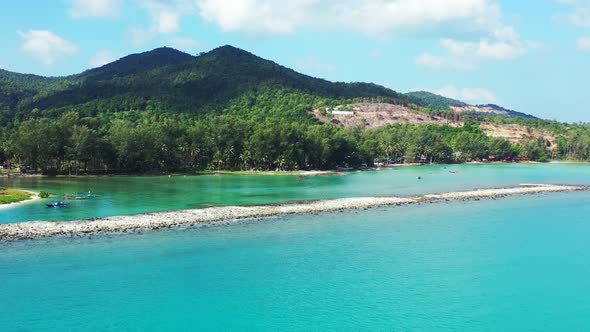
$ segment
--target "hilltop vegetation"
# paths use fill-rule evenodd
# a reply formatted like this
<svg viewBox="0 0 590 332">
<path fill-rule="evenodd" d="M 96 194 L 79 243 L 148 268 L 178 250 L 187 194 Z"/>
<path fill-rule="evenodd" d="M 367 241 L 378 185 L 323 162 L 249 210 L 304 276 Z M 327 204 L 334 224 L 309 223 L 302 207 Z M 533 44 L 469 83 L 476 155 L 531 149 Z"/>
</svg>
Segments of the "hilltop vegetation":
<svg viewBox="0 0 590 332">
<path fill-rule="evenodd" d="M 334 83 L 304 75 L 230 46 L 225 46 L 196 57 L 168 48 L 163 48 L 141 54 L 128 56 L 113 63 L 72 76 L 51 79 L 35 76 L 0 72 L 0 108 L 19 120 L 24 118 L 37 108 L 43 116 L 55 117 L 69 111 L 74 111 L 85 117 L 135 110 L 155 110 L 162 113 L 201 115 L 209 113 L 219 113 L 227 109 L 231 112 L 246 110 L 251 114 L 251 106 L 259 108 L 261 112 L 266 111 L 280 112 L 289 108 L 292 112 L 294 100 L 303 102 L 306 107 L 322 100 L 342 100 L 360 97 L 391 97 L 404 98 L 401 94 L 373 84 L 357 83 Z"/>
<path fill-rule="evenodd" d="M 424 91 L 418 91 L 416 92 L 410 92 L 406 94 L 411 100 L 417 104 L 431 109 L 438 110 L 449 110 L 453 106 L 463 107 L 464 106 L 469 106 L 466 103 L 453 99 L 445 97 L 432 93 Z"/>
<path fill-rule="evenodd" d="M 490 153 L 499 157 L 525 156 L 537 160 L 546 160 L 549 156 L 586 159 L 590 154 L 589 132 L 586 126 L 569 126 L 546 121 L 489 117 L 464 118 L 466 125 L 462 127 L 398 124 L 380 128 L 343 128 L 320 122 L 311 111 L 364 102 L 376 99 L 449 118 L 458 116 L 448 111 L 422 108 L 427 102 L 412 102 L 412 98 L 381 86 L 364 83 L 335 83 L 307 76 L 230 46 L 225 46 L 204 54 L 193 56 L 168 48 L 127 56 L 113 63 L 72 76 L 51 78 L 0 71 L 0 161 L 24 164 L 47 173 L 112 172 L 167 172 L 200 169 L 317 169 L 347 166 L 371 165 L 375 161 L 405 157 L 408 162 L 419 156 L 435 161 L 448 162 L 486 158 Z M 559 147 L 548 147 L 544 140 L 532 137 L 518 144 L 486 136 L 478 126 L 480 121 L 523 121 L 527 126 L 544 127 L 559 135 Z"/>
<path fill-rule="evenodd" d="M 455 113 L 482 115 L 490 114 L 503 117 L 521 117 L 534 119 L 535 117 L 529 114 L 513 111 L 494 104 L 490 104 L 470 105 L 464 102 L 424 91 L 420 91 L 416 92 L 410 92 L 405 94 L 410 100 L 419 105 L 433 110 L 442 111 L 451 111 Z"/>
</svg>

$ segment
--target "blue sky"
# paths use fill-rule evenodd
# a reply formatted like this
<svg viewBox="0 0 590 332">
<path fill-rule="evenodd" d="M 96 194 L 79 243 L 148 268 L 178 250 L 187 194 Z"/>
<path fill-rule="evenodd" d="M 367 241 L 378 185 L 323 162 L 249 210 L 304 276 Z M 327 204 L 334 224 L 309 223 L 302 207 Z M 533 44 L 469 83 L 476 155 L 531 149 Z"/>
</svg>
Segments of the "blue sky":
<svg viewBox="0 0 590 332">
<path fill-rule="evenodd" d="M 195 55 L 228 43 L 307 74 L 335 81 L 364 81 L 378 83 L 398 91 L 427 90 L 472 103 L 496 103 L 508 108 L 546 118 L 572 122 L 590 122 L 587 98 L 587 77 L 590 72 L 590 0 L 342 0 L 101 0 L 20 0 L 1 5 L 0 34 L 4 46 L 0 56 L 0 69 L 51 76 L 73 74 L 117 59 L 122 56 L 168 45 Z"/>
</svg>

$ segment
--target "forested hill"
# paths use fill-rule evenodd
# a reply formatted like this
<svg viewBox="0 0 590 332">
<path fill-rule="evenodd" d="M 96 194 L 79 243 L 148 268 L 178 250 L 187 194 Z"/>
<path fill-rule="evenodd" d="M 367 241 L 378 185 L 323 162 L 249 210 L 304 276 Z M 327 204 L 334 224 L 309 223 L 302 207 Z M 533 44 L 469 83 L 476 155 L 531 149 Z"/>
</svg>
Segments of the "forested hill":
<svg viewBox="0 0 590 332">
<path fill-rule="evenodd" d="M 418 105 L 429 108 L 433 110 L 450 110 L 456 113 L 462 113 L 480 115 L 488 115 L 512 118 L 519 118 L 538 119 L 534 116 L 528 114 L 507 109 L 494 104 L 470 105 L 464 102 L 425 91 L 418 91 L 414 92 L 410 92 L 405 94 L 410 100 Z"/>
<path fill-rule="evenodd" d="M 475 106 L 458 103 L 449 110 L 426 109 L 427 100 L 418 100 L 378 85 L 366 83 L 335 83 L 305 75 L 231 46 L 225 46 L 194 56 L 169 48 L 160 48 L 144 53 L 131 55 L 104 66 L 66 77 L 45 77 L 0 71 L 0 167 L 23 165 L 24 169 L 38 170 L 50 174 L 171 172 L 204 169 L 233 169 L 284 170 L 371 166 L 377 161 L 403 160 L 407 161 L 460 162 L 469 160 L 526 158 L 532 160 L 546 160 L 550 158 L 590 159 L 590 127 L 519 117 L 495 116 L 508 111 L 493 105 Z M 359 122 L 353 127 L 339 126 L 338 117 L 352 114 Z M 356 109 L 359 104 L 376 111 L 372 120 Z M 458 114 L 472 112 L 474 108 L 487 111 L 484 115 Z M 525 136 L 514 139 L 514 132 L 524 132 Z M 384 125 L 370 127 L 371 120 Z M 498 134 L 488 136 L 490 129 Z"/>
<path fill-rule="evenodd" d="M 412 101 L 422 106 L 430 108 L 436 110 L 449 110 L 453 106 L 457 106 L 461 107 L 464 106 L 468 106 L 468 104 L 461 101 L 449 98 L 425 91 L 417 91 L 415 92 L 410 92 L 406 94 Z"/>
<path fill-rule="evenodd" d="M 128 55 L 116 61 L 97 68 L 88 70 L 78 75 L 81 79 L 90 80 L 110 80 L 117 77 L 123 77 L 141 73 L 165 66 L 178 64 L 192 60 L 194 57 L 189 54 L 167 47 L 162 47 L 148 52 L 137 54 Z"/>
<path fill-rule="evenodd" d="M 144 53 L 131 55 L 104 66 L 67 77 L 51 78 L 0 71 L 0 110 L 3 116 L 0 120 L 5 123 L 15 116 L 25 118 L 28 113 L 36 109 L 45 116 L 56 116 L 67 111 L 76 111 L 82 116 L 95 116 L 99 114 L 135 110 L 156 109 L 162 112 L 200 114 L 225 111 L 242 112 L 247 110 L 264 112 L 292 110 L 299 104 L 310 106 L 322 100 L 337 100 L 368 97 L 386 97 L 408 99 L 403 95 L 375 84 L 359 83 L 335 83 L 301 74 L 232 46 L 225 46 L 194 56 L 169 48 L 160 48 Z"/>
</svg>

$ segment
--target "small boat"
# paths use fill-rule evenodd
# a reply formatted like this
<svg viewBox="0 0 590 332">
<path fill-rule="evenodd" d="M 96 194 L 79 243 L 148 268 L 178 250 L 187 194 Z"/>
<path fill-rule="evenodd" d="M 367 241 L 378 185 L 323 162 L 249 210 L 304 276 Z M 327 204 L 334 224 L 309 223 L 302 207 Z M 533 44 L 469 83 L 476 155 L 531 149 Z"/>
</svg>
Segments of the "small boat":
<svg viewBox="0 0 590 332">
<path fill-rule="evenodd" d="M 72 194 L 67 194 L 63 196 L 63 199 L 66 200 L 84 200 L 94 198 L 98 197 L 97 196 L 96 194 L 92 194 L 89 190 L 89 192 L 79 192 Z"/>
<path fill-rule="evenodd" d="M 81 197 L 94 198 L 98 196 L 96 194 L 92 194 L 89 190 L 88 192 L 80 192 L 76 193 L 76 195 Z"/>
<path fill-rule="evenodd" d="M 85 196 L 82 196 L 74 194 L 67 194 L 63 196 L 64 201 L 65 200 L 85 200 L 89 198 Z"/>
<path fill-rule="evenodd" d="M 47 207 L 56 208 L 60 208 L 67 207 L 67 205 L 63 202 L 53 202 L 55 203 L 50 203 L 46 204 Z"/>
</svg>

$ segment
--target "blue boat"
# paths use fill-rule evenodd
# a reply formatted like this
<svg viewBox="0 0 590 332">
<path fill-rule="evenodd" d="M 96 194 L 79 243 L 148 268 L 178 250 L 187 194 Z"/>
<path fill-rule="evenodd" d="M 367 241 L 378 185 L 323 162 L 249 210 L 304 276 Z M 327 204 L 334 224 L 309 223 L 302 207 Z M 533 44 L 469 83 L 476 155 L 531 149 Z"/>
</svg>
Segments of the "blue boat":
<svg viewBox="0 0 590 332">
<path fill-rule="evenodd" d="M 47 207 L 56 208 L 64 208 L 68 206 L 63 202 L 53 202 L 55 203 L 50 203 L 46 204 Z"/>
</svg>

